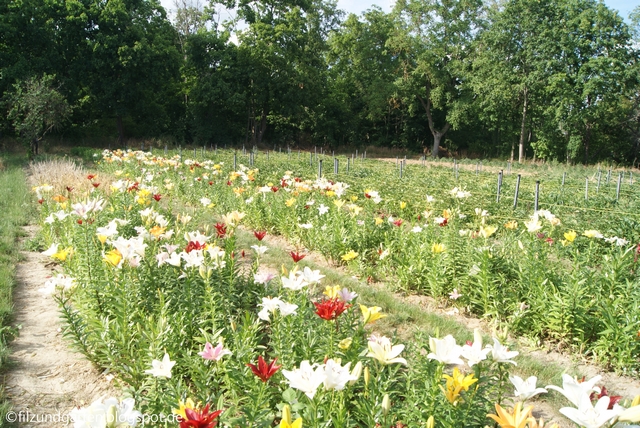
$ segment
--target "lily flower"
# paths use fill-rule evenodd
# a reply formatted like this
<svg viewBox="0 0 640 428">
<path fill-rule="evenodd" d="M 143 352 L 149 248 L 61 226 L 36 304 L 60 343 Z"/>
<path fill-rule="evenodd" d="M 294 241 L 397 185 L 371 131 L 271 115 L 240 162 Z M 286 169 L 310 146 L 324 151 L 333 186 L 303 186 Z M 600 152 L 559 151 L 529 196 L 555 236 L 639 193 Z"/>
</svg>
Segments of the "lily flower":
<svg viewBox="0 0 640 428">
<path fill-rule="evenodd" d="M 281 279 L 283 288 L 290 289 L 296 291 L 300 290 L 309 284 L 305 280 L 304 276 L 297 275 L 295 270 L 291 270 L 288 277 L 282 276 Z"/>
<path fill-rule="evenodd" d="M 320 270 L 313 270 L 306 266 L 305 266 L 303 270 L 297 274 L 304 278 L 304 281 L 310 284 L 315 284 L 320 283 L 321 279 L 325 277 L 325 275 L 320 274 Z"/>
<path fill-rule="evenodd" d="M 203 352 L 197 353 L 205 359 L 213 361 L 219 361 L 223 356 L 232 354 L 233 353 L 224 347 L 221 341 L 218 345 L 214 348 L 210 342 L 206 342 Z"/>
<path fill-rule="evenodd" d="M 316 308 L 316 314 L 321 318 L 325 320 L 334 320 L 349 308 L 352 305 L 345 304 L 345 302 L 337 298 L 333 298 L 329 299 L 325 299 L 320 302 L 313 302 Z"/>
<path fill-rule="evenodd" d="M 586 428 L 599 428 L 608 423 L 608 421 L 621 414 L 623 410 L 621 407 L 617 406 L 612 409 L 608 409 L 610 400 L 610 396 L 604 396 L 600 398 L 594 406 L 588 396 L 585 395 L 577 407 L 579 408 L 567 407 L 562 408 L 558 411 L 579 425 Z"/>
<path fill-rule="evenodd" d="M 253 364 L 249 363 L 246 364 L 258 378 L 260 378 L 263 382 L 267 382 L 269 378 L 273 376 L 281 367 L 281 365 L 276 365 L 277 357 L 269 364 L 264 360 L 262 356 L 258 356 L 258 364 L 257 366 Z"/>
<path fill-rule="evenodd" d="M 324 372 L 325 378 L 323 382 L 326 390 L 337 390 L 339 391 L 344 389 L 347 383 L 357 379 L 350 371 L 350 363 L 348 363 L 344 366 L 341 365 L 333 359 L 329 359 L 324 365 Z"/>
<path fill-rule="evenodd" d="M 371 307 L 367 307 L 361 304 L 360 303 L 360 308 L 363 315 L 365 325 L 371 323 L 379 319 L 388 316 L 380 312 L 382 308 L 375 306 Z"/>
<path fill-rule="evenodd" d="M 468 391 L 469 387 L 478 381 L 478 379 L 474 377 L 473 373 L 466 376 L 456 367 L 451 376 L 444 373 L 443 377 L 446 381 L 446 388 L 441 387 L 448 401 L 452 404 L 456 404 L 462 390 Z"/>
<path fill-rule="evenodd" d="M 408 363 L 405 359 L 397 356 L 404 350 L 405 346 L 401 344 L 392 346 L 390 341 L 387 337 L 383 336 L 374 341 L 368 340 L 368 347 L 369 351 L 366 356 L 377 360 L 384 365 L 398 363 L 406 365 Z"/>
<path fill-rule="evenodd" d="M 467 364 L 471 367 L 476 364 L 480 363 L 481 361 L 486 360 L 487 356 L 491 351 L 491 348 L 487 346 L 483 348 L 482 336 L 479 330 L 475 328 L 474 333 L 474 342 L 471 344 L 466 344 L 462 346 L 461 356 L 467 359 Z"/>
<path fill-rule="evenodd" d="M 300 363 L 300 368 L 291 370 L 282 370 L 283 375 L 289 382 L 289 386 L 294 389 L 297 389 L 303 392 L 311 399 L 314 397 L 318 387 L 324 382 L 326 377 L 324 367 L 323 365 L 311 365 L 308 360 L 305 360 Z"/>
<path fill-rule="evenodd" d="M 549 385 L 545 388 L 558 391 L 568 399 L 574 406 L 579 407 L 585 396 L 589 399 L 590 393 L 595 392 L 600 393 L 600 388 L 596 387 L 595 385 L 602 377 L 598 375 L 587 381 L 579 382 L 568 374 L 563 374 L 562 378 L 563 380 L 563 388 L 553 385 Z"/>
<path fill-rule="evenodd" d="M 503 345 L 494 337 L 494 344 L 491 348 L 492 357 L 494 361 L 502 363 L 509 363 L 514 365 L 518 364 L 511 359 L 515 357 L 520 353 L 516 351 L 508 351 L 508 347 Z"/>
<path fill-rule="evenodd" d="M 524 380 L 519 377 L 514 375 L 510 375 L 509 379 L 515 388 L 514 394 L 517 399 L 524 401 L 537 395 L 541 393 L 547 393 L 548 391 L 544 388 L 536 388 L 537 378 L 536 376 L 532 376 Z"/>
<path fill-rule="evenodd" d="M 209 411 L 211 405 L 208 404 L 201 410 L 185 408 L 185 414 L 186 418 L 180 421 L 179 428 L 214 428 L 217 424 L 217 419 L 223 410 L 219 410 L 212 412 Z"/>
<path fill-rule="evenodd" d="M 462 348 L 456 344 L 455 337 L 448 335 L 442 339 L 438 339 L 431 337 L 429 340 L 430 348 L 432 352 L 427 355 L 428 358 L 436 360 L 444 364 L 464 364 L 460 357 L 462 353 Z"/>
<path fill-rule="evenodd" d="M 338 297 L 342 300 L 346 302 L 350 302 L 358 296 L 358 294 L 354 292 L 349 290 L 345 287 L 338 291 Z"/>
<path fill-rule="evenodd" d="M 175 361 L 171 361 L 169 355 L 165 352 L 162 362 L 156 359 L 152 360 L 152 368 L 144 372 L 150 374 L 156 377 L 171 378 L 171 369 L 176 363 Z"/>
<path fill-rule="evenodd" d="M 290 255 L 295 263 L 297 263 L 303 259 L 306 255 L 297 251 L 296 252 L 292 251 L 291 250 Z"/>
<path fill-rule="evenodd" d="M 497 422 L 501 428 L 525 428 L 531 418 L 532 406 L 529 406 L 523 409 L 522 407 L 522 403 L 517 403 L 512 412 L 510 412 L 502 408 L 499 404 L 495 404 L 496 411 L 497 415 L 490 414 L 486 415 Z"/>
</svg>

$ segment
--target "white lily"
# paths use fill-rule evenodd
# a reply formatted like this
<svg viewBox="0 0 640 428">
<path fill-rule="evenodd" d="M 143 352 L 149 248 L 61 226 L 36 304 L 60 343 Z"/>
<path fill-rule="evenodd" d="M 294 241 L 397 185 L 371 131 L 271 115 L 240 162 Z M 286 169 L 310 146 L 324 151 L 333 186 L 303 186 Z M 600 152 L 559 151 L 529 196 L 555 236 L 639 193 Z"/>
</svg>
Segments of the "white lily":
<svg viewBox="0 0 640 428">
<path fill-rule="evenodd" d="M 580 402 L 578 408 L 568 407 L 562 408 L 558 411 L 577 424 L 585 428 L 599 428 L 606 424 L 612 419 L 620 414 L 624 409 L 619 406 L 614 406 L 614 408 L 609 410 L 610 396 L 605 396 L 601 397 L 594 406 L 591 401 L 588 395 L 584 394 Z"/>
<path fill-rule="evenodd" d="M 600 388 L 594 386 L 601 378 L 600 374 L 587 381 L 579 382 L 568 374 L 563 374 L 562 378 L 563 380 L 563 388 L 553 385 L 549 385 L 545 388 L 558 391 L 568 399 L 574 406 L 578 407 L 586 394 L 587 398 L 592 392 L 600 393 Z"/>
<path fill-rule="evenodd" d="M 427 355 L 428 358 L 436 360 L 444 364 L 463 364 L 464 362 L 460 357 L 462 353 L 462 347 L 456 344 L 455 337 L 448 335 L 442 339 L 439 339 L 431 337 L 429 339 L 430 348 L 432 352 Z"/>
<path fill-rule="evenodd" d="M 544 388 L 536 388 L 537 378 L 536 376 L 532 376 L 524 380 L 518 376 L 510 375 L 509 379 L 515 388 L 514 394 L 517 399 L 524 401 L 539 394 L 549 392 Z"/>
</svg>

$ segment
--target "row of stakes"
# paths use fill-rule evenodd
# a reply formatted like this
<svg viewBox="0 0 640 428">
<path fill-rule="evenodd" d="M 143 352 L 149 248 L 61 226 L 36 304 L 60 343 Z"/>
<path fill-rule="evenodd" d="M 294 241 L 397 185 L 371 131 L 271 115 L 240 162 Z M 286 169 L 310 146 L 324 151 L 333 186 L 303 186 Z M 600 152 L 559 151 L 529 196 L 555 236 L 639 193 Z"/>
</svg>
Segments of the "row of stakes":
<svg viewBox="0 0 640 428">
<path fill-rule="evenodd" d="M 321 179 L 323 172 L 323 160 L 318 158 L 318 154 L 317 147 L 314 147 L 314 153 L 310 153 L 310 165 L 313 167 L 314 157 L 318 163 L 318 178 Z M 502 169 L 498 173 L 498 177 L 496 197 L 496 202 L 499 203 L 501 195 L 501 190 L 504 172 Z M 521 174 L 517 175 L 513 204 L 513 209 L 517 209 L 519 190 L 521 179 Z M 535 183 L 534 210 L 537 211 L 539 206 L 539 200 L 540 182 L 538 179 Z M 396 157 L 396 166 L 399 171 L 399 177 L 402 178 L 406 164 L 406 157 L 402 160 Z M 620 172 L 618 176 L 616 191 L 616 200 L 619 200 L 622 182 L 624 173 Z M 347 157 L 346 173 L 350 171 L 350 164 L 360 157 L 357 149 L 352 155 L 351 158 Z M 249 153 L 249 165 L 253 167 L 257 151 L 255 147 Z M 339 174 L 339 160 L 335 156 L 335 152 L 331 152 L 334 159 L 334 174 Z M 459 177 L 459 166 L 454 158 L 453 164 L 453 168 L 457 181 Z M 585 177 L 585 200 L 588 200 L 589 184 L 589 178 Z M 598 169 L 598 174 L 596 191 L 598 194 L 600 188 L 602 172 Z M 475 171 L 476 176 L 482 169 L 482 164 L 477 161 Z M 609 168 L 606 179 L 606 184 L 609 184 L 611 176 L 611 170 Z M 234 152 L 234 171 L 237 167 L 237 152 Z M 564 172 L 562 179 L 562 188 L 564 189 L 566 178 L 566 172 Z M 507 162 L 507 173 L 511 174 L 511 162 Z M 633 179 L 632 172 L 629 172 L 629 184 L 633 184 Z M 426 156 L 421 156 L 421 162 L 424 167 L 426 160 Z M 216 155 L 218 148 L 216 144 L 212 149 Z M 166 155 L 168 151 L 167 145 L 164 146 L 164 154 Z M 180 160 L 182 158 L 182 149 L 180 146 L 179 151 Z M 362 159 L 366 159 L 366 151 L 361 154 Z M 206 151 L 206 145 L 201 150 L 202 156 Z M 246 148 L 243 146 L 243 156 L 247 154 Z M 194 147 L 194 157 L 197 157 L 197 149 Z M 286 148 L 289 155 L 291 155 L 291 148 Z M 269 160 L 269 151 L 266 151 L 267 160 Z M 325 154 L 322 148 L 320 153 L 323 157 Z M 144 142 L 140 149 L 144 151 Z M 298 158 L 302 154 L 298 149 Z M 154 147 L 150 147 L 151 153 Z M 278 152 L 282 153 L 282 147 Z M 273 150 L 276 151 L 275 145 Z"/>
</svg>

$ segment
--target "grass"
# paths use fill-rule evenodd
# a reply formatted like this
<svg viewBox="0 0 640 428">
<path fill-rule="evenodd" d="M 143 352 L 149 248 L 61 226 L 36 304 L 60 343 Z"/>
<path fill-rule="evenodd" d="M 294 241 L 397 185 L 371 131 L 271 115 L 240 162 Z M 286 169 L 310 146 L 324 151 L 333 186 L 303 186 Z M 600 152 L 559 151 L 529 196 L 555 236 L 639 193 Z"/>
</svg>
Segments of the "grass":
<svg viewBox="0 0 640 428">
<path fill-rule="evenodd" d="M 6 370 L 9 352 L 8 344 L 16 332 L 9 325 L 13 311 L 12 295 L 15 282 L 15 266 L 20 260 L 20 248 L 17 244 L 17 239 L 25 235 L 22 228 L 32 218 L 32 206 L 29 202 L 30 196 L 26 181 L 25 173 L 21 167 L 23 162 L 19 157 L 0 157 L 3 168 L 0 172 L 0 223 L 0 370 Z M 0 394 L 0 427 L 4 422 L 6 413 L 10 407 L 3 390 Z"/>
</svg>

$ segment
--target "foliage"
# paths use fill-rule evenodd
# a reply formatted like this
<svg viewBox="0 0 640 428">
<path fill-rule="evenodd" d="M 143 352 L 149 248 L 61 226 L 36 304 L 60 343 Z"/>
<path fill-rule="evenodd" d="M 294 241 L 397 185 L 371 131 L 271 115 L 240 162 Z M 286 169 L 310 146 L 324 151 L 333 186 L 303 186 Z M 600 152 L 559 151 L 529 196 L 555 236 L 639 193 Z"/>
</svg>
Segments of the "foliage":
<svg viewBox="0 0 640 428">
<path fill-rule="evenodd" d="M 24 143 L 29 146 L 31 156 L 38 155 L 38 142 L 48 133 L 55 129 L 60 127 L 69 116 L 71 111 L 67 101 L 54 85 L 55 77 L 46 74 L 39 78 L 32 78 L 26 81 L 14 85 L 14 91 L 10 94 L 8 102 L 8 118 L 12 123 L 15 130 L 20 136 Z"/>
</svg>

